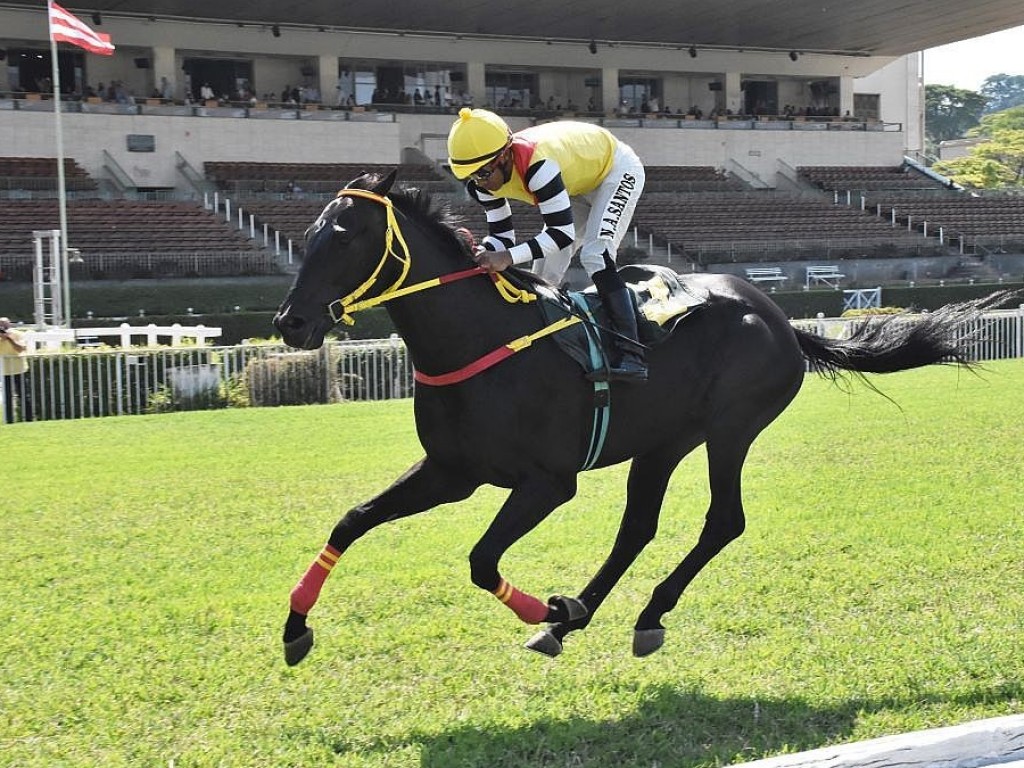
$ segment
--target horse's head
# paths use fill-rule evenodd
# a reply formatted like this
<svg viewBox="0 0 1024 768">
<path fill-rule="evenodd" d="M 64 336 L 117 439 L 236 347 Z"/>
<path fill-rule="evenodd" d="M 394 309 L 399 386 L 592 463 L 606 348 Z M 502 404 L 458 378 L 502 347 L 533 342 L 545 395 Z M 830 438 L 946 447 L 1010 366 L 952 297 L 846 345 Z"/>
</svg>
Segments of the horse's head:
<svg viewBox="0 0 1024 768">
<path fill-rule="evenodd" d="M 273 322 L 288 345 L 305 349 L 315 349 L 322 345 L 326 334 L 345 312 L 340 300 L 385 289 L 402 274 L 400 260 L 388 258 L 386 245 L 390 202 L 384 199 L 394 183 L 396 171 L 384 176 L 365 174 L 354 180 L 325 207 L 315 222 L 305 233 L 305 254 L 295 281 L 278 310 Z"/>
</svg>

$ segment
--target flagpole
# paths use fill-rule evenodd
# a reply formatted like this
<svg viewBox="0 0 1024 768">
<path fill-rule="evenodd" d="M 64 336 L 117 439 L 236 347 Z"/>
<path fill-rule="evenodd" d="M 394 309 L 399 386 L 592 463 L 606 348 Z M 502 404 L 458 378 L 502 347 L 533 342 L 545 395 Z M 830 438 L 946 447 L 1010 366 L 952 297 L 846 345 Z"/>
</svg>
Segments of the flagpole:
<svg viewBox="0 0 1024 768">
<path fill-rule="evenodd" d="M 57 44 L 51 31 L 50 35 L 53 93 L 57 158 L 58 162 L 58 187 L 60 239 L 60 263 L 56 265 L 60 272 L 62 291 L 62 305 L 63 323 L 66 328 L 71 328 L 71 313 L 69 280 L 66 182 L 65 178 L 60 81 Z M 50 4 L 48 0 L 47 7 L 49 20 Z"/>
</svg>

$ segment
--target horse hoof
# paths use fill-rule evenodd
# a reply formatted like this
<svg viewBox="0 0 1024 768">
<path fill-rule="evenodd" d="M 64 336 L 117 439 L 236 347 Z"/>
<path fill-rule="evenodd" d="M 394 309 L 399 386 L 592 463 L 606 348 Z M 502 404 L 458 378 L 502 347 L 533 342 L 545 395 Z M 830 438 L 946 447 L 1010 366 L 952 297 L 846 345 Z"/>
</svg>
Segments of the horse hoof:
<svg viewBox="0 0 1024 768">
<path fill-rule="evenodd" d="M 656 629 L 640 630 L 634 630 L 633 647 L 633 655 L 636 657 L 643 657 L 653 653 L 660 649 L 664 643 L 665 635 L 665 629 L 661 628 Z"/>
<path fill-rule="evenodd" d="M 297 638 L 291 641 L 284 643 L 284 653 L 287 666 L 295 666 L 304 659 L 312 648 L 314 643 L 313 629 L 307 628 L 305 632 Z"/>
<path fill-rule="evenodd" d="M 542 654 L 551 658 L 555 658 L 562 652 L 563 648 L 562 644 L 553 634 L 546 630 L 541 630 L 525 643 L 525 648 Z"/>
<path fill-rule="evenodd" d="M 547 620 L 551 623 L 566 623 L 585 618 L 589 612 L 584 603 L 575 598 L 556 594 L 548 599 L 549 613 Z"/>
</svg>

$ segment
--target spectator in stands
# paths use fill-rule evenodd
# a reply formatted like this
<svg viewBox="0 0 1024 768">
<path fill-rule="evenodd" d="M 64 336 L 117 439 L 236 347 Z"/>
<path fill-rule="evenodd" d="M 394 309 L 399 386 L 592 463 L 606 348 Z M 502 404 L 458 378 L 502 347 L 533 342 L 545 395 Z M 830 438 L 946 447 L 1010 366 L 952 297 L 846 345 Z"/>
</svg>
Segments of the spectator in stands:
<svg viewBox="0 0 1024 768">
<path fill-rule="evenodd" d="M 22 421 L 32 421 L 31 393 L 26 381 L 28 364 L 24 357 L 26 347 L 22 334 L 12 329 L 11 321 L 5 317 L 0 317 L 0 371 L 3 377 L 4 395 L 4 419 L 6 423 L 13 423 L 15 414 L 14 407 L 15 397 L 20 402 Z"/>
<path fill-rule="evenodd" d="M 456 178 L 466 179 L 469 195 L 483 206 L 489 231 L 475 255 L 478 263 L 491 273 L 543 259 L 536 271 L 555 285 L 560 284 L 574 252 L 593 281 L 616 334 L 617 358 L 608 371 L 609 380 L 646 381 L 647 369 L 637 337 L 637 324 L 631 297 L 615 266 L 616 251 L 628 228 L 645 180 L 645 168 L 632 149 L 604 128 L 591 123 L 562 121 L 538 124 L 513 134 L 504 120 L 489 110 L 462 108 L 448 135 L 449 164 Z M 540 234 L 517 244 L 509 198 L 521 200 L 539 207 L 544 224 Z"/>
<path fill-rule="evenodd" d="M 205 101 L 213 100 L 215 97 L 214 92 L 212 88 L 208 82 L 204 82 L 201 87 L 200 94 L 202 100 Z"/>
<path fill-rule="evenodd" d="M 161 77 L 160 90 L 160 97 L 169 102 L 173 100 L 173 88 L 168 80 L 165 76 Z"/>
</svg>

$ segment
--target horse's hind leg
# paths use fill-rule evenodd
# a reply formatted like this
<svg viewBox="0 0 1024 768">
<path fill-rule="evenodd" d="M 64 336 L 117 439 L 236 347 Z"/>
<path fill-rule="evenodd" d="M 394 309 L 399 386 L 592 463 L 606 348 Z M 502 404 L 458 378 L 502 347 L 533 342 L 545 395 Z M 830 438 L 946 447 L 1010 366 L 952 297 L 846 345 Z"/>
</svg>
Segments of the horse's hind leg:
<svg viewBox="0 0 1024 768">
<path fill-rule="evenodd" d="M 743 465 L 753 437 L 744 438 L 741 429 L 735 431 L 720 429 L 717 436 L 709 436 L 707 446 L 711 499 L 705 522 L 697 543 L 673 572 L 656 587 L 650 600 L 639 616 L 635 626 L 633 651 L 636 656 L 645 656 L 659 649 L 664 641 L 664 628 L 660 621 L 663 615 L 674 608 L 683 592 L 704 566 L 730 542 L 742 534 L 746 525 L 741 496 L 741 474 Z"/>
<path fill-rule="evenodd" d="M 599 570 L 578 597 L 588 610 L 583 618 L 553 624 L 540 632 L 527 642 L 526 647 L 549 656 L 556 656 L 561 652 L 563 639 L 569 632 L 585 628 L 615 585 L 655 535 L 663 501 L 671 475 L 683 457 L 700 444 L 702 438 L 693 438 L 633 459 L 629 474 L 626 507 L 612 550 Z"/>
<path fill-rule="evenodd" d="M 357 539 L 376 526 L 430 509 L 441 504 L 461 500 L 472 494 L 477 484 L 449 471 L 426 457 L 413 467 L 381 494 L 347 512 L 334 528 L 326 545 L 291 592 L 289 615 L 285 625 L 283 636 L 286 663 L 291 666 L 297 664 L 307 655 L 313 644 L 313 632 L 306 624 L 306 617 L 318 598 L 324 582 L 342 553 Z"/>
</svg>

